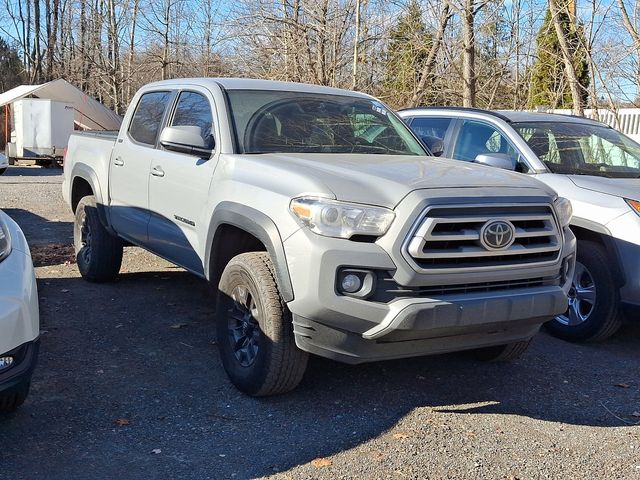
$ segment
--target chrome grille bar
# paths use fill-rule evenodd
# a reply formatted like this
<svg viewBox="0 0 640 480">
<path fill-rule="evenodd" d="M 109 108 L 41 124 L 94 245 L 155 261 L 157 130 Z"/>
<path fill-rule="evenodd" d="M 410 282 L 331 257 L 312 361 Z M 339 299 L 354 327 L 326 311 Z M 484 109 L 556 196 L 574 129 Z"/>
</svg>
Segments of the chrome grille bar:
<svg viewBox="0 0 640 480">
<path fill-rule="evenodd" d="M 551 205 L 489 205 L 467 206 L 456 206 L 430 207 L 423 213 L 417 226 L 405 244 L 406 252 L 420 270 L 464 269 L 469 270 L 477 269 L 506 268 L 513 266 L 547 264 L 559 261 L 562 238 Z M 496 220 L 503 220 L 512 224 L 514 228 L 514 242 L 507 248 L 490 250 L 484 246 L 481 239 L 483 225 Z"/>
</svg>

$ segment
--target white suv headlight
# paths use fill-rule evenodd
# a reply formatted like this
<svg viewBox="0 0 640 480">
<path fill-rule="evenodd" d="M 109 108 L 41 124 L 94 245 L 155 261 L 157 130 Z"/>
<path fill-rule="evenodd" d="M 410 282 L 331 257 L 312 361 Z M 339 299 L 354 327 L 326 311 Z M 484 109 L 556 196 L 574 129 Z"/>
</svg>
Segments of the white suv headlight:
<svg viewBox="0 0 640 480">
<path fill-rule="evenodd" d="M 572 207 L 570 200 L 562 197 L 558 197 L 555 201 L 554 204 L 559 221 L 562 227 L 568 227 L 571 221 L 573 212 Z"/>
<path fill-rule="evenodd" d="M 11 237 L 8 229 L 4 221 L 0 217 L 0 261 L 4 260 L 11 252 Z"/>
<path fill-rule="evenodd" d="M 640 215 L 640 202 L 635 200 L 628 199 L 624 199 L 627 203 L 632 209 L 636 213 L 639 215 Z"/>
<path fill-rule="evenodd" d="M 395 217 L 394 212 L 386 208 L 347 203 L 318 197 L 299 197 L 292 200 L 290 204 L 290 210 L 302 225 L 307 227 L 317 234 L 330 237 L 343 238 L 347 239 L 355 235 L 361 235 L 378 237 L 384 235 Z"/>
</svg>

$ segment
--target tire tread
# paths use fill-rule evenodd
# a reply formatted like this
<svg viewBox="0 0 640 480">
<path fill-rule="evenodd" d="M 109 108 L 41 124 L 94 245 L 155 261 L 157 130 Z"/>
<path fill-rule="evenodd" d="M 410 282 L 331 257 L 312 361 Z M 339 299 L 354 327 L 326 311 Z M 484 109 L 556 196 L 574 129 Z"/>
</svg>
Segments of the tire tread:
<svg viewBox="0 0 640 480">
<path fill-rule="evenodd" d="M 294 336 L 291 315 L 279 291 L 276 277 L 275 268 L 267 252 L 250 252 L 238 255 L 231 260 L 225 269 L 239 267 L 249 272 L 256 281 L 256 286 L 259 291 L 264 312 L 265 322 L 261 322 L 261 327 L 269 337 L 278 340 L 271 343 L 269 359 L 266 366 L 266 373 L 260 384 L 245 392 L 253 396 L 266 396 L 282 394 L 292 390 L 299 384 L 303 377 L 307 366 L 308 354 L 297 347 Z M 223 273 L 221 285 L 224 281 L 225 273 Z M 272 321 L 279 318 L 281 321 Z"/>
<path fill-rule="evenodd" d="M 83 278 L 88 281 L 98 283 L 113 281 L 117 277 L 122 263 L 123 251 L 123 242 L 117 237 L 108 232 L 101 222 L 97 215 L 96 201 L 94 196 L 85 196 L 80 201 L 76 210 L 76 224 L 80 214 L 78 212 L 86 207 L 92 207 L 94 210 L 84 211 L 91 228 L 92 242 L 91 262 L 87 265 L 78 255 L 80 250 L 76 239 L 74 239 L 76 251 L 78 267 Z M 78 228 L 77 224 L 74 228 Z"/>
</svg>

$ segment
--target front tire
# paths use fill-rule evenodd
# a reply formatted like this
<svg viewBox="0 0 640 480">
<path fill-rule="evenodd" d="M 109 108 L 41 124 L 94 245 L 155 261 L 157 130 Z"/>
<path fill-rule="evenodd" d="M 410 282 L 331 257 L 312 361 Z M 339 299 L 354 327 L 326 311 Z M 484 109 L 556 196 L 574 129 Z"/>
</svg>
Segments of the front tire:
<svg viewBox="0 0 640 480">
<path fill-rule="evenodd" d="M 610 261 L 606 251 L 600 244 L 590 241 L 582 240 L 578 242 L 576 269 L 569 294 L 569 307 L 566 313 L 546 323 L 547 330 L 556 337 L 572 342 L 601 341 L 611 336 L 618 330 L 622 323 L 620 312 L 620 296 L 613 274 Z"/>
<path fill-rule="evenodd" d="M 91 282 L 106 282 L 113 281 L 117 276 L 121 267 L 123 252 L 123 242 L 117 237 L 109 233 L 100 221 L 94 196 L 85 196 L 79 201 L 76 211 L 74 230 L 74 244 L 78 268 L 83 278 Z"/>
<path fill-rule="evenodd" d="M 241 391 L 252 396 L 267 396 L 285 393 L 294 389 L 302 380 L 308 360 L 308 354 L 299 349 L 295 344 L 291 314 L 282 299 L 276 282 L 274 268 L 267 252 L 252 252 L 238 255 L 231 260 L 224 269 L 219 285 L 216 308 L 217 335 L 222 363 L 232 383 Z"/>
</svg>

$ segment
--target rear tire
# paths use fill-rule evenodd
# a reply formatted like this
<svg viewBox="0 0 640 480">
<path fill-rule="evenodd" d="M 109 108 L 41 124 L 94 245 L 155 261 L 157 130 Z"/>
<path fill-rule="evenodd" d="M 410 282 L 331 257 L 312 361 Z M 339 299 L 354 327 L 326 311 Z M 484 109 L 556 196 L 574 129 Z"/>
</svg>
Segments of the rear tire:
<svg viewBox="0 0 640 480">
<path fill-rule="evenodd" d="M 232 383 L 241 391 L 252 396 L 265 396 L 281 394 L 292 390 L 302 381 L 309 355 L 297 347 L 294 339 L 292 317 L 279 292 L 271 259 L 266 252 L 252 252 L 238 255 L 229 262 L 225 268 L 219 284 L 216 312 L 217 335 L 222 363 Z"/>
<path fill-rule="evenodd" d="M 564 340 L 575 342 L 602 341 L 613 335 L 620 327 L 622 323 L 622 317 L 620 313 L 620 296 L 609 257 L 605 249 L 598 243 L 581 239 L 578 243 L 576 269 L 570 293 L 570 306 L 566 313 L 546 323 L 545 327 L 553 335 Z"/>
<path fill-rule="evenodd" d="M 7 168 L 6 167 L 4 168 L 0 168 L 0 176 L 2 175 L 6 172 Z"/>
<path fill-rule="evenodd" d="M 511 343 L 505 345 L 501 345 L 490 347 L 481 348 L 473 351 L 475 357 L 479 360 L 489 362 L 507 362 L 520 358 L 528 348 L 531 342 L 531 338 L 529 340 Z"/>
<path fill-rule="evenodd" d="M 117 276 L 121 267 L 123 252 L 123 242 L 117 237 L 109 233 L 100 221 L 94 196 L 84 196 L 77 205 L 74 229 L 74 244 L 78 268 L 83 278 L 91 282 L 106 282 L 113 281 Z"/>
<path fill-rule="evenodd" d="M 0 413 L 4 414 L 12 412 L 22 405 L 26 399 L 28 395 L 30 387 L 30 382 L 26 381 L 11 389 L 0 394 Z"/>
</svg>

